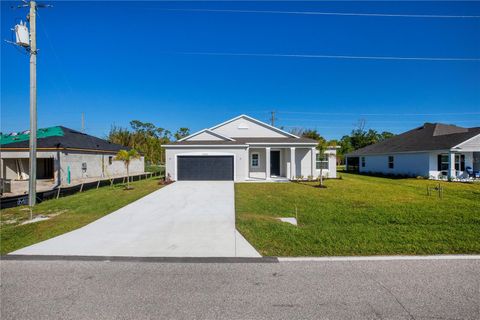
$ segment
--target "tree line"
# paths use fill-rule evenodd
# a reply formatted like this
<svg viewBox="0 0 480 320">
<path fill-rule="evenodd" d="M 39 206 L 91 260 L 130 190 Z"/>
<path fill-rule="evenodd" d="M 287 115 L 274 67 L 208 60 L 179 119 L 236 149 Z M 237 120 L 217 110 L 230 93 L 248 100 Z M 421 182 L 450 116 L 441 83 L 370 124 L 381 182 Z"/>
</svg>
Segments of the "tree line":
<svg viewBox="0 0 480 320">
<path fill-rule="evenodd" d="M 325 150 L 329 146 L 338 146 L 337 153 L 338 159 L 343 162 L 345 155 L 353 151 L 385 140 L 394 136 L 392 132 L 384 131 L 380 132 L 373 129 L 365 129 L 365 121 L 359 121 L 359 122 L 349 135 L 345 135 L 339 140 L 335 139 L 331 140 L 327 140 L 315 129 L 294 129 L 289 132 L 298 136 L 299 136 L 316 140 L 319 142 L 318 148 L 321 150 Z"/>
<path fill-rule="evenodd" d="M 189 128 L 181 127 L 175 133 L 160 127 L 158 127 L 149 122 L 144 122 L 137 120 L 130 121 L 130 128 L 127 128 L 114 125 L 112 126 L 106 140 L 114 143 L 133 148 L 144 155 L 146 162 L 150 164 L 158 164 L 165 163 L 165 152 L 163 145 L 167 144 L 172 141 L 182 139 L 190 134 Z"/>
</svg>

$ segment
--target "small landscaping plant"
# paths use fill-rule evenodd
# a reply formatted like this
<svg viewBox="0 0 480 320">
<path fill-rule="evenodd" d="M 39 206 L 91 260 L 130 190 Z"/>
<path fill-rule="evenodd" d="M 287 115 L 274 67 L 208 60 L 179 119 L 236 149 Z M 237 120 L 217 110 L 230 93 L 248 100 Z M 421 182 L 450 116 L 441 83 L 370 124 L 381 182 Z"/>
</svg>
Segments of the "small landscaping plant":
<svg viewBox="0 0 480 320">
<path fill-rule="evenodd" d="M 115 158 L 115 160 L 119 161 L 123 161 L 126 168 L 127 174 L 127 181 L 126 190 L 130 190 L 130 184 L 129 167 L 130 163 L 132 160 L 140 158 L 140 154 L 134 149 L 132 149 L 128 151 L 126 150 L 120 150 L 117 154 Z"/>
</svg>

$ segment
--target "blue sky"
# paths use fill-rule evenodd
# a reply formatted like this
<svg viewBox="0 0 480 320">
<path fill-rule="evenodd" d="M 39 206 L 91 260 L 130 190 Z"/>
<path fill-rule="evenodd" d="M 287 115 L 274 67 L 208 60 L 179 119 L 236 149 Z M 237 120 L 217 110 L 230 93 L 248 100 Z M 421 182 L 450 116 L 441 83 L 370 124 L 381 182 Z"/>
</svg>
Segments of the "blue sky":
<svg viewBox="0 0 480 320">
<path fill-rule="evenodd" d="M 338 138 L 350 132 L 359 119 L 366 120 L 367 127 L 400 133 L 427 121 L 453 123 L 464 126 L 480 126 L 480 61 L 392 61 L 256 56 L 191 55 L 184 52 L 382 56 L 417 57 L 480 58 L 480 19 L 462 18 L 424 18 L 349 16 L 231 12 L 171 11 L 165 9 L 213 9 L 271 11 L 296 11 L 450 15 L 480 15 L 480 3 L 475 2 L 250 2 L 56 2 L 53 8 L 41 9 L 38 19 L 38 127 L 61 125 L 77 129 L 81 127 L 81 113 L 86 112 L 86 132 L 104 137 L 112 124 L 127 126 L 132 119 L 150 122 L 173 131 L 182 125 L 195 131 L 244 113 L 265 121 L 271 110 L 278 111 L 278 126 L 313 128 L 329 139 Z M 1 132 L 24 130 L 28 128 L 29 96 L 29 71 L 28 56 L 3 41 L 1 51 Z M 26 10 L 10 10 L 11 2 L 1 2 L 1 39 L 11 39 L 11 26 L 25 17 Z"/>
</svg>

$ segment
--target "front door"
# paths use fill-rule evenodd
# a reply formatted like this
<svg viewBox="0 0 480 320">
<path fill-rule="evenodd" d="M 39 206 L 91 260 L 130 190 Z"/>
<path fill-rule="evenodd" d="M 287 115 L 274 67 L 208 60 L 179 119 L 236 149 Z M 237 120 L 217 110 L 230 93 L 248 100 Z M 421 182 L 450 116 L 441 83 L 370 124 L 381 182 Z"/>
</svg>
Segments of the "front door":
<svg viewBox="0 0 480 320">
<path fill-rule="evenodd" d="M 280 151 L 271 151 L 270 158 L 270 172 L 271 176 L 280 176 Z"/>
</svg>

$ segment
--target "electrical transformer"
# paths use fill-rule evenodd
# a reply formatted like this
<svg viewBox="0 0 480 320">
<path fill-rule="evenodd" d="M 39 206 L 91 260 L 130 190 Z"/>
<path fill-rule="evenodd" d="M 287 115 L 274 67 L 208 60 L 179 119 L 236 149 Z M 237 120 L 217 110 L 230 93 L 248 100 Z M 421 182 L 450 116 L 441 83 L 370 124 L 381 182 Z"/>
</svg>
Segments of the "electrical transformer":
<svg viewBox="0 0 480 320">
<path fill-rule="evenodd" d="M 20 24 L 15 25 L 15 30 L 14 28 L 16 39 L 16 44 L 23 47 L 29 47 L 30 45 L 29 32 L 26 23 L 20 22 Z"/>
</svg>

